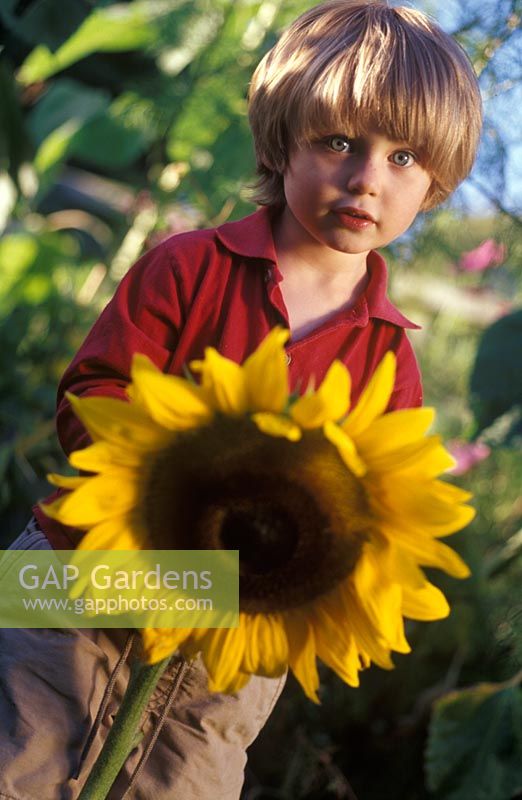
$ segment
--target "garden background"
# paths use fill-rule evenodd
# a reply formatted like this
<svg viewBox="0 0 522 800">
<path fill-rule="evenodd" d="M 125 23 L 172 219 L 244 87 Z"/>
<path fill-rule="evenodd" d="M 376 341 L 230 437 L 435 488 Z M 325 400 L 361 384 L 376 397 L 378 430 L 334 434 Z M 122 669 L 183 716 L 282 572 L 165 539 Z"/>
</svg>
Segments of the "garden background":
<svg viewBox="0 0 522 800">
<path fill-rule="evenodd" d="M 449 203 L 419 220 L 411 231 L 386 251 L 391 273 L 391 296 L 406 314 L 424 327 L 411 335 L 424 375 L 426 403 L 438 409 L 437 428 L 457 456 L 457 469 L 449 479 L 474 493 L 478 515 L 472 526 L 451 540 L 473 569 L 472 577 L 463 583 L 435 574 L 453 606 L 449 620 L 407 626 L 413 654 L 395 657 L 396 669 L 388 673 L 374 667 L 362 675 L 361 688 L 351 689 L 324 671 L 321 707 L 312 706 L 292 681 L 251 753 L 243 800 L 326 800 L 337 798 L 368 800 L 511 800 L 522 797 L 522 480 L 522 369 L 521 196 L 522 61 L 520 0 L 417 0 L 411 4 L 430 13 L 465 46 L 479 74 L 487 113 L 480 156 L 470 179 Z M 172 233 L 238 218 L 253 210 L 244 188 L 253 175 L 253 156 L 246 115 L 245 91 L 253 68 L 287 22 L 313 4 L 304 0 L 140 0 L 116 3 L 85 0 L 1 0 L 0 11 L 0 405 L 0 546 L 6 546 L 25 525 L 33 502 L 49 493 L 45 473 L 65 469 L 54 432 L 53 415 L 56 387 L 63 370 L 124 273 L 145 249 Z"/>
</svg>

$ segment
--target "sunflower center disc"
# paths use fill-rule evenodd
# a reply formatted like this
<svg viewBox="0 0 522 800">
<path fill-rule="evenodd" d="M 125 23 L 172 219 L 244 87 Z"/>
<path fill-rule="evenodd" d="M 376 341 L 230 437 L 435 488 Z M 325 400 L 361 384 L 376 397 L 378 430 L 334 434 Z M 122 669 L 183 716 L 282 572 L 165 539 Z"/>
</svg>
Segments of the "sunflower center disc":
<svg viewBox="0 0 522 800">
<path fill-rule="evenodd" d="M 292 518 L 282 510 L 259 505 L 241 509 L 229 509 L 225 514 L 221 527 L 221 538 L 223 549 L 238 549 L 241 565 L 249 573 L 263 575 L 283 567 L 291 558 L 296 548 L 298 540 L 298 531 Z"/>
<path fill-rule="evenodd" d="M 239 549 L 240 609 L 252 613 L 269 613 L 300 606 L 331 590 L 353 570 L 364 542 L 370 534 L 371 518 L 364 489 L 359 481 L 343 463 L 336 449 L 319 430 L 305 431 L 299 442 L 264 435 L 248 418 L 217 417 L 210 426 L 180 433 L 176 442 L 156 456 L 145 488 L 144 515 L 153 548 L 161 549 Z"/>
</svg>

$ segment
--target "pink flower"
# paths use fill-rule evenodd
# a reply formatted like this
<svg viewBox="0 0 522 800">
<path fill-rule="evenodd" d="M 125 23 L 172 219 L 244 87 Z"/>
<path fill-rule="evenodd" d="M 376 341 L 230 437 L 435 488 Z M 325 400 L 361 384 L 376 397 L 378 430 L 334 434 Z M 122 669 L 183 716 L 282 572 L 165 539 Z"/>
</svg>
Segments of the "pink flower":
<svg viewBox="0 0 522 800">
<path fill-rule="evenodd" d="M 447 448 L 456 461 L 456 465 L 448 471 L 454 475 L 461 475 L 466 473 L 474 466 L 487 458 L 490 454 L 491 450 L 485 443 L 479 442 L 470 443 L 457 440 L 447 443 Z"/>
<path fill-rule="evenodd" d="M 461 271 L 472 272 L 480 272 L 492 267 L 496 267 L 504 261 L 506 254 L 506 248 L 504 244 L 498 244 L 492 239 L 487 239 L 474 249 L 470 251 L 463 253 L 458 263 L 458 267 Z"/>
</svg>

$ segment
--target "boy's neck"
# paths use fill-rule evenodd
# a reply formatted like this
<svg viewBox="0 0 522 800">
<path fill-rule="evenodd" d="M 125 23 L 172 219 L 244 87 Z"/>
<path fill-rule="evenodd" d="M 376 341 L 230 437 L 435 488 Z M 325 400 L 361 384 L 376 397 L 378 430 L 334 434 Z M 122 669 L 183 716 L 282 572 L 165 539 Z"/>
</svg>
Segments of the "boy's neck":
<svg viewBox="0 0 522 800">
<path fill-rule="evenodd" d="M 354 303 L 365 287 L 365 278 L 367 274 L 367 252 L 353 254 L 335 250 L 310 237 L 305 239 L 297 231 L 290 214 L 283 212 L 272 221 L 273 239 L 279 268 L 285 280 L 289 281 L 296 277 L 304 284 L 327 292 L 331 290 L 342 294 L 346 301 L 352 299 Z"/>
<path fill-rule="evenodd" d="M 367 265 L 367 253 L 349 254 L 333 250 L 313 240 L 303 241 L 292 235 L 292 226 L 285 226 L 283 213 L 280 218 L 273 221 L 273 236 L 279 269 L 283 277 L 281 289 L 288 313 L 293 340 L 301 338 L 324 322 L 342 308 L 348 309 L 353 307 L 366 288 L 369 280 Z"/>
</svg>

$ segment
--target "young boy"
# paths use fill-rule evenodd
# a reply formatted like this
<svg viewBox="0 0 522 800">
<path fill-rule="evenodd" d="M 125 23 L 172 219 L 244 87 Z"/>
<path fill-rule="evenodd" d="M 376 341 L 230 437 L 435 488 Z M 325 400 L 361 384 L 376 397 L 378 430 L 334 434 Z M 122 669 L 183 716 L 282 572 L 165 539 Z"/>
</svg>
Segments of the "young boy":
<svg viewBox="0 0 522 800">
<path fill-rule="evenodd" d="M 88 439 L 63 394 L 124 396 L 133 352 L 145 353 L 165 372 L 178 374 L 210 344 L 239 363 L 249 355 L 276 323 L 292 330 L 287 355 L 292 385 L 306 387 L 311 376 L 320 382 L 332 360 L 339 358 L 350 368 L 354 404 L 386 351 L 393 350 L 397 357 L 397 378 L 389 409 L 417 406 L 422 402 L 420 375 L 404 329 L 415 327 L 386 298 L 386 265 L 375 249 L 387 245 L 409 228 L 418 213 L 441 202 L 469 172 L 475 155 L 481 124 L 480 95 L 472 68 L 460 47 L 425 16 L 410 8 L 390 8 L 380 0 L 332 0 L 303 13 L 259 65 L 250 88 L 250 117 L 255 143 L 259 176 L 256 198 L 261 210 L 241 221 L 173 237 L 145 255 L 126 276 L 64 376 L 59 390 L 58 433 L 66 453 L 87 445 Z M 0 798 L 11 800 L 63 800 L 76 797 L 111 724 L 128 677 L 127 661 L 133 640 L 125 632 L 0 630 Z M 109 797 L 198 800 L 237 799 L 242 787 L 245 750 L 265 723 L 285 680 L 255 677 L 236 695 L 209 694 L 201 661 L 188 664 L 176 655 L 152 698 L 143 721 L 143 736 L 119 776 Z M 35 509 L 36 518 L 12 546 L 16 549 L 72 547 L 77 533 L 59 526 Z"/>
</svg>

